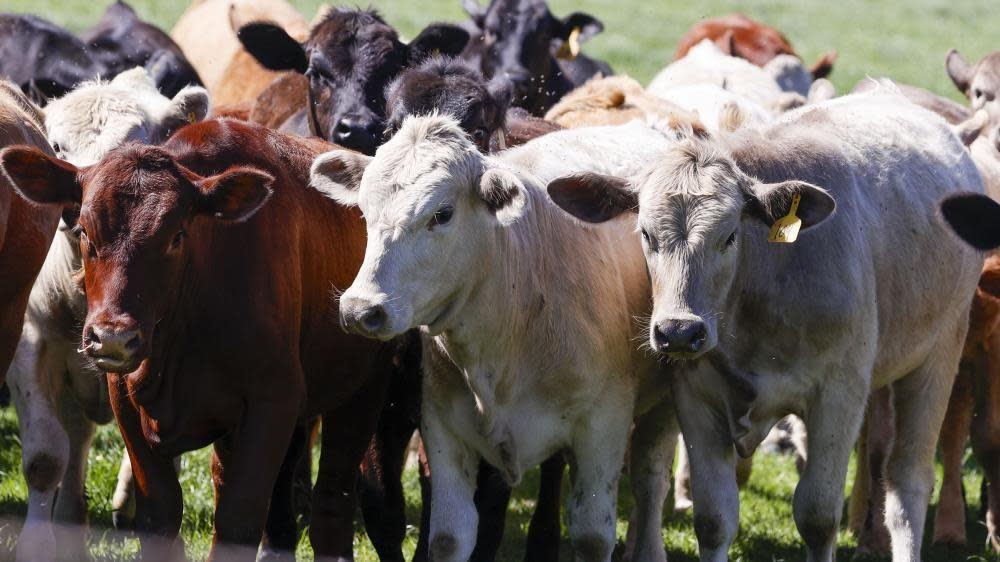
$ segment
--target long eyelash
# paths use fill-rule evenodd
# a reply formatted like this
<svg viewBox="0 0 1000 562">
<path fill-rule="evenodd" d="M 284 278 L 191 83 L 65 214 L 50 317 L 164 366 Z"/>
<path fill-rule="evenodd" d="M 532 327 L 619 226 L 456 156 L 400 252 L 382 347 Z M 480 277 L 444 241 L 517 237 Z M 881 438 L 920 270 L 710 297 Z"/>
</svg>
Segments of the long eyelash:
<svg viewBox="0 0 1000 562">
<path fill-rule="evenodd" d="M 70 231 L 74 236 L 78 237 L 82 235 L 83 233 L 83 229 L 81 225 L 80 224 L 76 224 L 75 226 L 70 229 Z"/>
</svg>

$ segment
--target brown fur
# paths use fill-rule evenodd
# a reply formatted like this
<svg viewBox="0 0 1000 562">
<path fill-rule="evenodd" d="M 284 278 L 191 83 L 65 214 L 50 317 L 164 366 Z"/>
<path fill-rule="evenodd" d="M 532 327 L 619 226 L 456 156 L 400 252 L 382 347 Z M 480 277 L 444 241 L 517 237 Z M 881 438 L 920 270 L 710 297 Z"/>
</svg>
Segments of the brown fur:
<svg viewBox="0 0 1000 562">
<path fill-rule="evenodd" d="M 282 73 L 264 89 L 253 103 L 249 113 L 249 120 L 263 125 L 268 128 L 277 129 L 301 108 L 305 106 L 309 84 L 306 77 L 294 71 L 287 71 Z"/>
</svg>

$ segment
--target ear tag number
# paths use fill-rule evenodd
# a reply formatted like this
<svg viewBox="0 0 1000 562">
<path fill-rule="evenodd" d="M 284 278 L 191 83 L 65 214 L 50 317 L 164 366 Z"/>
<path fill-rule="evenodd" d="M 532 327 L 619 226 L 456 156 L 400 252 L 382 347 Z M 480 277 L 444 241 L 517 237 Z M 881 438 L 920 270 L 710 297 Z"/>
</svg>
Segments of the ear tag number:
<svg viewBox="0 0 1000 562">
<path fill-rule="evenodd" d="M 195 112 L 192 111 L 187 114 L 187 121 L 191 124 L 195 123 L 197 119 Z"/>
<path fill-rule="evenodd" d="M 790 209 L 787 215 L 779 219 L 773 224 L 767 241 L 774 243 L 793 243 L 796 239 L 801 226 L 801 219 L 795 216 L 800 202 L 801 195 L 797 193 L 793 195 Z"/>
<path fill-rule="evenodd" d="M 574 27 L 567 38 L 560 47 L 556 54 L 558 58 L 566 60 L 574 60 L 580 53 L 580 44 L 579 39 L 581 31 L 581 27 Z"/>
</svg>

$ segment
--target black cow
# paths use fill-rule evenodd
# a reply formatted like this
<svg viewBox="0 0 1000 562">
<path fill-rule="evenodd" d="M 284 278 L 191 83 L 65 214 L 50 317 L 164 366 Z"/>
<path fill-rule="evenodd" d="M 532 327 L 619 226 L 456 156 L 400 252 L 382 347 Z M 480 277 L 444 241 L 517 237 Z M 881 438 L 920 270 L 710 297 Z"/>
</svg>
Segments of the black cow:
<svg viewBox="0 0 1000 562">
<path fill-rule="evenodd" d="M 201 85 L 200 79 L 177 45 L 162 31 L 140 20 L 126 3 L 118 2 L 110 6 L 96 27 L 80 37 L 46 20 L 32 15 L 0 14 L 0 75 L 16 83 L 36 102 L 43 106 L 50 98 L 62 96 L 84 81 L 100 78 L 110 79 L 122 71 L 138 66 L 145 66 L 151 72 L 158 87 L 167 97 L 172 97 L 183 87 L 190 84 Z"/>
<path fill-rule="evenodd" d="M 463 6 L 478 30 L 461 56 L 474 64 L 478 64 L 486 77 L 502 75 L 510 79 L 514 87 L 514 105 L 524 108 L 536 115 L 542 115 L 564 95 L 597 74 L 608 76 L 614 73 L 608 64 L 579 53 L 579 44 L 601 32 L 604 25 L 590 14 L 575 12 L 561 19 L 552 14 L 545 0 L 494 0 L 484 9 L 474 0 L 463 0 Z"/>
<path fill-rule="evenodd" d="M 145 66 L 152 76 L 159 90 L 166 96 L 171 98 L 186 85 L 202 85 L 200 78 L 179 47 L 167 34 L 155 26 L 141 20 L 128 4 L 118 1 L 109 6 L 96 26 L 81 35 L 89 53 L 103 68 L 102 74 L 107 77 L 115 76 L 121 72 L 139 66 Z"/>
<path fill-rule="evenodd" d="M 356 10 L 339 8 L 333 10 L 313 28 L 307 40 L 301 45 L 274 23 L 256 22 L 243 26 L 237 34 L 244 47 L 266 68 L 277 71 L 295 70 L 309 77 L 309 99 L 306 107 L 289 120 L 308 126 L 308 133 L 367 154 L 373 154 L 383 136 L 385 113 L 385 88 L 403 68 L 417 64 L 432 54 L 455 55 L 461 52 L 468 41 L 468 32 L 457 26 L 433 23 L 408 44 L 401 43 L 396 31 L 373 10 Z"/>
</svg>

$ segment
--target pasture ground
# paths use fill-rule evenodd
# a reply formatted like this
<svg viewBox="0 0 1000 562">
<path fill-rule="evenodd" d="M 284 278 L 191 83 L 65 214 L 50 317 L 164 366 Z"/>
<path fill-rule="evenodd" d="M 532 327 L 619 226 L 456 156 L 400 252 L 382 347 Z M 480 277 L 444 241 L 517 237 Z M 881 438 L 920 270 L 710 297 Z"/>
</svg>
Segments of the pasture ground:
<svg viewBox="0 0 1000 562">
<path fill-rule="evenodd" d="M 588 53 L 607 59 L 616 70 L 646 82 L 671 59 L 677 39 L 694 21 L 739 10 L 783 30 L 808 63 L 832 47 L 840 52 L 832 78 L 839 92 L 845 92 L 864 76 L 886 76 L 960 99 L 945 73 L 943 61 L 948 48 L 956 47 L 972 62 L 997 46 L 995 0 L 841 0 L 835 3 L 824 0 L 722 0 L 641 2 L 616 0 L 550 0 L 557 16 L 581 9 L 602 19 L 607 30 L 584 47 Z M 741 496 L 741 529 L 731 553 L 732 560 L 755 561 L 801 560 L 806 557 L 792 519 L 791 499 L 797 476 L 791 458 L 759 455 L 753 477 Z M 92 526 L 89 555 L 100 560 L 134 560 L 138 542 L 111 531 L 110 500 L 122 448 L 115 427 L 100 428 L 90 455 L 90 470 L 87 484 Z M 26 487 L 20 470 L 21 453 L 15 413 L 10 408 L 0 412 L 0 560 L 12 559 L 13 546 L 25 511 Z M 185 495 L 185 510 L 182 530 L 190 559 L 204 559 L 211 540 L 212 496 L 208 466 L 209 453 L 205 449 L 184 457 L 181 479 Z M 430 21 L 454 21 L 463 17 L 459 0 L 371 0 L 405 36 L 412 37 Z M 77 31 L 94 24 L 107 2 L 91 0 L 2 0 L 0 10 L 36 14 Z M 977 520 L 981 470 L 967 454 L 965 485 L 969 499 L 969 549 L 924 547 L 925 561 L 1000 560 L 984 553 L 985 529 Z M 537 485 L 537 471 L 529 474 L 514 496 L 499 561 L 520 561 Z M 690 515 L 668 515 L 664 523 L 670 561 L 697 560 L 697 549 Z M 169 30 L 187 4 L 179 0 L 132 0 L 141 16 Z M 419 521 L 419 491 L 414 470 L 406 473 L 409 522 Z M 362 562 L 377 560 L 360 523 L 356 535 L 356 559 Z M 623 541 L 630 502 L 627 479 L 623 479 L 618 524 L 618 538 Z M 838 560 L 850 560 L 856 543 L 848 532 L 840 533 Z M 310 19 L 320 0 L 291 0 Z M 305 533 L 299 547 L 300 560 L 313 559 Z M 416 540 L 416 528 L 411 528 L 405 545 L 409 554 Z M 561 560 L 572 560 L 571 550 L 564 537 Z M 928 536 L 933 520 L 933 505 L 928 523 Z"/>
</svg>

